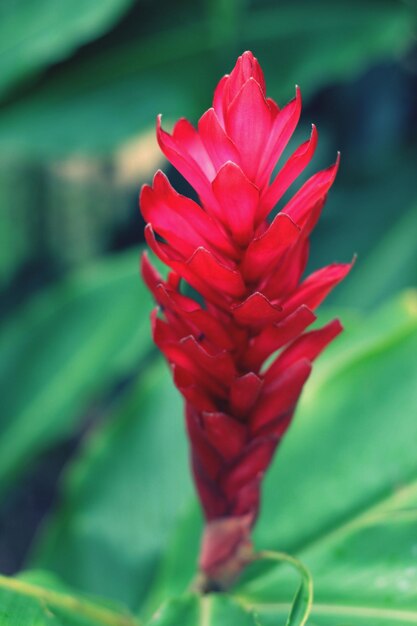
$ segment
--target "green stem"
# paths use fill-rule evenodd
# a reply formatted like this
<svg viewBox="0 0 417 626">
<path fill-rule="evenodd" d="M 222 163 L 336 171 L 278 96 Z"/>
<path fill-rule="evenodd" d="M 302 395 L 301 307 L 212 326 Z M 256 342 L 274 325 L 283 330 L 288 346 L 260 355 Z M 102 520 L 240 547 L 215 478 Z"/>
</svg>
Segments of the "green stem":
<svg viewBox="0 0 417 626">
<path fill-rule="evenodd" d="M 294 557 L 282 552 L 262 551 L 254 554 L 254 560 L 268 560 L 280 563 L 288 563 L 297 570 L 301 578 L 301 583 L 295 595 L 287 621 L 285 626 L 304 626 L 310 614 L 313 602 L 313 580 L 309 571 L 301 561 Z"/>
</svg>

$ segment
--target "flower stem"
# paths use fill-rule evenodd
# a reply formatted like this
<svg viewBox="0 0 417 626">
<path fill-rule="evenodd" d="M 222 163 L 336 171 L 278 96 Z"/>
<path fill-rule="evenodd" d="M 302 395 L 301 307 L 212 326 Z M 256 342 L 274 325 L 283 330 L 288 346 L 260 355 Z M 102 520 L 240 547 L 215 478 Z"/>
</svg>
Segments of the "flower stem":
<svg viewBox="0 0 417 626">
<path fill-rule="evenodd" d="M 264 551 L 260 551 L 255 554 L 253 560 L 268 560 L 280 563 L 287 563 L 293 566 L 297 571 L 301 578 L 301 583 L 295 595 L 289 615 L 287 619 L 286 626 L 304 626 L 310 614 L 313 602 L 313 580 L 311 574 L 304 564 L 299 560 L 292 556 L 282 552 Z"/>
</svg>

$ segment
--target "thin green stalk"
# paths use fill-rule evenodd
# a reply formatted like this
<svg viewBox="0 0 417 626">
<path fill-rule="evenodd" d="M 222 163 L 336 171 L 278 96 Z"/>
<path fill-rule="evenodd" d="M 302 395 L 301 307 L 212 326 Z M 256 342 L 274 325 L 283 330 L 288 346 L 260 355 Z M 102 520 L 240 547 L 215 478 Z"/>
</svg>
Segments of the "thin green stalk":
<svg viewBox="0 0 417 626">
<path fill-rule="evenodd" d="M 294 557 L 282 552 L 262 551 L 255 554 L 254 560 L 267 560 L 274 561 L 278 563 L 287 563 L 293 566 L 297 571 L 301 578 L 301 583 L 295 595 L 287 621 L 285 626 L 304 626 L 306 623 L 311 611 L 313 602 L 313 580 L 309 571 L 301 561 Z"/>
</svg>

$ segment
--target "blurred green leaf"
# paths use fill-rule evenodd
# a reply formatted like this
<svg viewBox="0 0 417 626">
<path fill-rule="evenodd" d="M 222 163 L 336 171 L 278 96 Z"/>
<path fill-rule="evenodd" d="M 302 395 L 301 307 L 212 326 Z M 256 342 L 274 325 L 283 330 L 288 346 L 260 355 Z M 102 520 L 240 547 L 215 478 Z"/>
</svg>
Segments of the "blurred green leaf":
<svg viewBox="0 0 417 626">
<path fill-rule="evenodd" d="M 4 95 L 20 81 L 50 65 L 67 57 L 78 47 L 106 32 L 135 0 L 82 0 L 69 3 L 64 0 L 13 0 L 15 1 L 1 3 L 0 11 L 0 97 Z"/>
<path fill-rule="evenodd" d="M 415 167 L 417 155 L 415 151 L 403 149 L 386 155 L 384 161 L 376 167 L 365 166 L 357 168 L 354 155 L 344 159 L 340 173 L 331 191 L 321 219 L 313 235 L 310 269 L 314 269 L 333 261 L 345 262 L 357 254 L 356 264 L 348 277 L 329 298 L 333 306 L 344 306 L 355 307 L 361 310 L 373 308 L 405 288 L 415 286 L 417 277 L 415 236 L 417 212 L 414 187 Z"/>
<path fill-rule="evenodd" d="M 347 285 L 343 287 L 342 295 L 344 302 L 357 303 L 362 307 L 368 307 L 380 305 L 393 288 L 400 289 L 417 284 L 417 248 L 416 244 L 417 222 L 417 204 L 410 209 L 403 215 L 391 229 L 387 230 L 382 238 L 363 259 L 359 259 L 360 271 L 354 272 Z M 336 294 L 336 298 L 340 299 L 340 295 Z"/>
<path fill-rule="evenodd" d="M 315 599 L 312 612 L 312 622 L 318 626 L 342 624 L 367 624 L 374 626 L 386 624 L 400 625 L 417 622 L 417 577 L 416 556 L 417 488 L 415 480 L 409 483 L 351 518 L 345 524 L 334 529 L 302 551 L 302 558 L 314 572 Z M 292 588 L 287 571 L 280 570 L 271 571 L 265 567 L 264 571 L 258 568 L 256 576 L 236 590 L 240 601 L 257 612 L 261 625 L 275 625 L 287 610 Z"/>
<path fill-rule="evenodd" d="M 123 601 L 131 606 L 137 606 L 151 586 L 156 566 L 161 557 L 171 531 L 189 500 L 192 491 L 186 452 L 186 440 L 182 417 L 182 402 L 171 381 L 167 366 L 159 358 L 116 410 L 108 424 L 86 443 L 77 461 L 69 468 L 66 483 L 64 502 L 35 554 L 35 565 L 56 570 L 65 581 L 76 587 Z"/>
<path fill-rule="evenodd" d="M 73 432 L 75 426 L 97 396 L 107 388 L 111 381 L 125 376 L 151 349 L 148 315 L 151 301 L 138 273 L 139 253 L 135 251 L 97 263 L 89 269 L 76 274 L 38 296 L 3 325 L 0 335 L 0 392 L 2 400 L 2 411 L 0 421 L 0 489 L 4 490 L 15 475 L 26 470 L 34 458 L 53 443 Z"/>
<path fill-rule="evenodd" d="M 116 611 L 102 603 L 94 602 L 84 597 L 74 595 L 61 585 L 51 584 L 51 578 L 47 587 L 40 586 L 29 581 L 23 577 L 11 578 L 0 576 L 0 623 L 9 626 L 139 626 L 138 622 L 125 611 Z"/>
<path fill-rule="evenodd" d="M 230 70 L 237 53 L 250 46 L 264 65 L 271 95 L 285 101 L 292 97 L 295 81 L 300 83 L 307 98 L 330 80 L 346 79 L 378 59 L 387 59 L 402 53 L 410 44 L 413 34 L 413 11 L 399 0 L 382 2 L 376 11 L 372 1 L 335 3 L 328 0 L 294 3 L 288 0 L 273 8 L 259 4 L 236 12 L 235 28 L 222 29 L 216 38 L 213 28 L 213 11 L 199 19 L 193 17 L 182 27 L 172 18 L 173 26 L 146 36 L 119 35 L 108 45 L 97 46 L 84 55 L 63 65 L 59 71 L 4 106 L 0 123 L 0 138 L 3 150 L 11 152 L 21 151 L 44 156 L 60 155 L 73 151 L 108 151 L 125 139 L 152 124 L 156 113 L 161 111 L 170 119 L 183 115 L 194 117 L 209 106 L 212 90 L 221 73 Z"/>
<path fill-rule="evenodd" d="M 404 52 L 411 44 L 415 26 L 413 8 L 398 0 L 388 0 L 379 3 L 377 12 L 373 0 L 342 0 L 336 3 L 328 0 L 294 2 L 287 0 L 274 7 L 267 8 L 255 10 L 244 26 L 244 38 L 261 60 L 273 96 L 286 101 L 295 83 L 300 84 L 303 93 L 309 96 L 329 82 L 348 79 L 356 73 L 365 71 L 371 63 L 391 58 Z M 275 49 L 271 54 L 271 45 Z"/>
<path fill-rule="evenodd" d="M 188 595 L 181 598 L 172 600 L 168 602 L 158 611 L 150 622 L 148 626 L 253 626 L 258 626 L 258 623 L 250 610 L 246 610 L 227 595 L 212 594 L 205 596 Z"/>
</svg>

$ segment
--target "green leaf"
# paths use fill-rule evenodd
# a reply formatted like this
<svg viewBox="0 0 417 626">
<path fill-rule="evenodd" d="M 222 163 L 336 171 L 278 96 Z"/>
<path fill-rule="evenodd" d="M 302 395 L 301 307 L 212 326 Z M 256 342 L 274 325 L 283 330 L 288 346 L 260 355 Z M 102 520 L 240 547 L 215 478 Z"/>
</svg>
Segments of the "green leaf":
<svg viewBox="0 0 417 626">
<path fill-rule="evenodd" d="M 25 470 L 39 453 L 72 432 L 94 400 L 114 381 L 126 375 L 151 349 L 148 314 L 150 306 L 150 299 L 138 273 L 138 251 L 94 264 L 91 268 L 74 275 L 36 297 L 3 326 L 0 336 L 0 392 L 2 400 L 2 414 L 0 420 L 0 490 L 4 490 L 15 475 Z"/>
<path fill-rule="evenodd" d="M 182 415 L 182 400 L 172 384 L 166 364 L 159 359 L 123 400 L 106 425 L 87 441 L 77 461 L 69 468 L 65 488 L 64 504 L 53 521 L 34 559 L 37 567 L 48 568 L 58 572 L 65 581 L 78 588 L 120 600 L 132 607 L 137 606 L 152 584 L 156 565 L 161 557 L 171 531 L 189 501 L 192 490 L 186 452 L 186 443 Z"/>
<path fill-rule="evenodd" d="M 160 609 L 157 612 L 151 620 L 149 626 L 235 626 L 259 626 L 252 611 L 244 609 L 244 608 L 227 595 L 214 594 L 205 596 L 187 595 L 180 598 L 169 601 Z"/>
<path fill-rule="evenodd" d="M 272 83 L 274 97 L 288 98 L 288 90 L 294 88 L 294 81 L 301 85 L 303 92 L 309 95 L 330 82 L 347 79 L 376 61 L 389 59 L 404 52 L 410 46 L 414 28 L 414 16 L 412 8 L 396 0 L 389 0 L 380 4 L 376 13 L 373 0 L 342 0 L 336 3 L 328 0 L 292 2 L 288 0 L 276 7 L 255 10 L 243 27 L 247 41 L 254 47 L 254 51 L 261 60 L 265 57 L 264 70 Z M 285 59 L 285 63 L 277 63 L 277 59 Z M 271 45 L 275 51 L 271 55 Z"/>
<path fill-rule="evenodd" d="M 44 587 L 31 583 L 24 579 L 0 576 L 0 623 L 6 626 L 139 626 L 139 622 L 125 612 L 118 612 L 102 604 L 95 603 L 88 599 L 81 596 L 74 596 L 62 588 L 56 589 L 52 586 Z"/>
<path fill-rule="evenodd" d="M 153 124 L 156 112 L 161 111 L 169 119 L 181 116 L 196 117 L 210 104 L 213 88 L 220 75 L 228 70 L 235 61 L 236 53 L 250 46 L 259 57 L 265 69 L 272 96 L 285 102 L 293 96 L 295 80 L 300 83 L 307 98 L 331 80 L 343 80 L 366 68 L 373 62 L 399 56 L 408 48 L 413 36 L 413 11 L 403 3 L 394 0 L 383 2 L 376 12 L 372 1 L 334 3 L 329 0 L 295 3 L 288 0 L 275 8 L 258 5 L 237 11 L 233 28 L 226 27 L 218 38 L 211 35 L 213 12 L 207 17 L 190 10 L 184 26 L 178 26 L 178 21 L 172 20 L 173 26 L 158 29 L 144 12 L 142 20 L 145 31 L 154 33 L 140 38 L 116 30 L 111 45 L 98 45 L 75 59 L 61 66 L 60 70 L 5 105 L 0 122 L 0 139 L 3 151 L 48 156 L 61 155 L 73 151 L 93 152 L 110 150 L 128 137 Z M 276 59 L 286 59 L 283 63 L 276 64 Z M 188 85 L 192 75 L 193 89 Z"/>
<path fill-rule="evenodd" d="M 0 96 L 4 96 L 16 83 L 49 65 L 68 57 L 75 49 L 107 31 L 134 0 L 82 0 L 69 3 L 64 0 L 38 0 L 34 3 L 29 0 L 15 0 L 17 1 L 1 3 L 0 11 Z"/>
<path fill-rule="evenodd" d="M 364 259 L 360 259 L 360 271 L 354 273 L 351 279 L 344 288 L 342 292 L 343 300 L 347 302 L 357 303 L 363 306 L 371 306 L 380 305 L 394 285 L 397 290 L 417 284 L 417 248 L 415 242 L 415 234 L 417 230 L 417 204 L 414 204 L 397 222 L 393 227 L 387 230 L 381 240 L 375 245 Z"/>
</svg>

